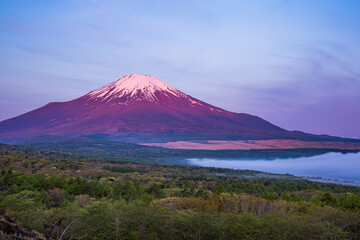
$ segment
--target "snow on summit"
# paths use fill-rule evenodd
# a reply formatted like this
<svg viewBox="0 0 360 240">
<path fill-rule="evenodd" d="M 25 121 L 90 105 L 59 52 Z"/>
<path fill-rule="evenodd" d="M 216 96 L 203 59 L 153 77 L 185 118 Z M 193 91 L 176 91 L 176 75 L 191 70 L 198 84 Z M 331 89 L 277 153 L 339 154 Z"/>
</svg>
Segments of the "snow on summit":
<svg viewBox="0 0 360 240">
<path fill-rule="evenodd" d="M 158 100 L 155 93 L 158 91 L 166 94 L 171 96 L 172 95 L 176 97 L 184 96 L 185 94 L 174 88 L 165 83 L 157 78 L 150 75 L 133 74 L 127 75 L 114 82 L 96 90 L 95 90 L 86 95 L 92 99 L 101 99 L 101 101 L 109 101 L 120 98 L 134 98 L 131 100 L 136 100 L 145 99 L 149 101 L 156 101 Z"/>
</svg>

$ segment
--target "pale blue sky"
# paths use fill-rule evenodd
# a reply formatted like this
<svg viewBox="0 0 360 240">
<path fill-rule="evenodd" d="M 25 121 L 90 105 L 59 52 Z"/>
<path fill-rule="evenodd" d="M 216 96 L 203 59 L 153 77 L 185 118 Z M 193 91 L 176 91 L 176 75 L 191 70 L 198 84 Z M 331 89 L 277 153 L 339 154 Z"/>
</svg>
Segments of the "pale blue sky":
<svg viewBox="0 0 360 240">
<path fill-rule="evenodd" d="M 150 74 L 195 97 L 231 111 L 255 114 L 287 129 L 349 137 L 360 137 L 360 1 L 342 0 L 315 1 L 311 0 L 282 0 L 216 1 L 212 0 L 192 1 L 119 1 L 101 0 L 23 1 L 0 1 L 0 120 L 15 116 L 53 101 L 64 101 L 73 99 L 131 73 Z"/>
</svg>

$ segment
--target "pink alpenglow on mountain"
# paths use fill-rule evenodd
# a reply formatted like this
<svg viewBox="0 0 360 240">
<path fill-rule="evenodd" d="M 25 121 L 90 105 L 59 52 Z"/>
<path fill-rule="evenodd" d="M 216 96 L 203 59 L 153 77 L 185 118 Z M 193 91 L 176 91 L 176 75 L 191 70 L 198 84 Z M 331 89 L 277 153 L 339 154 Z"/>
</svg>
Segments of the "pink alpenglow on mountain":
<svg viewBox="0 0 360 240">
<path fill-rule="evenodd" d="M 108 136 L 140 136 L 144 135 L 151 136 L 170 136 L 174 140 L 179 136 L 197 139 L 230 139 L 234 140 L 255 139 L 292 139 L 309 140 L 330 138 L 326 136 L 319 136 L 297 132 L 288 131 L 274 125 L 256 116 L 242 113 L 233 113 L 208 104 L 190 96 L 170 86 L 153 76 L 147 75 L 132 74 L 124 77 L 112 83 L 91 92 L 79 98 L 65 102 L 53 102 L 25 114 L 0 122 L 0 139 L 4 141 L 24 139 L 37 136 L 48 135 L 75 136 L 101 134 Z"/>
</svg>

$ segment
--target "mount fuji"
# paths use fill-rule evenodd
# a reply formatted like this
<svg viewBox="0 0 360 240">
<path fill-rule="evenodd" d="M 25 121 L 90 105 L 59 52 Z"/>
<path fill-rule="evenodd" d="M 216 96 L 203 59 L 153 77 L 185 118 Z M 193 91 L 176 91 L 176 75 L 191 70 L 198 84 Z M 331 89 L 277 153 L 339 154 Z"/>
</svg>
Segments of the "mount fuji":
<svg viewBox="0 0 360 240">
<path fill-rule="evenodd" d="M 25 114 L 0 122 L 0 139 L 4 142 L 18 141 L 23 139 L 46 135 L 69 136 L 101 136 L 112 139 L 122 139 L 130 138 L 134 141 L 140 142 L 144 140 L 144 136 L 151 136 L 151 138 L 162 138 L 174 140 L 194 140 L 198 139 L 225 140 L 251 140 L 271 139 L 314 140 L 330 140 L 335 138 L 323 135 L 314 135 L 296 131 L 288 131 L 272 124 L 259 117 L 243 113 L 235 113 L 213 106 L 186 94 L 149 75 L 132 74 L 123 77 L 116 81 L 76 99 L 65 102 L 53 102 Z"/>
</svg>

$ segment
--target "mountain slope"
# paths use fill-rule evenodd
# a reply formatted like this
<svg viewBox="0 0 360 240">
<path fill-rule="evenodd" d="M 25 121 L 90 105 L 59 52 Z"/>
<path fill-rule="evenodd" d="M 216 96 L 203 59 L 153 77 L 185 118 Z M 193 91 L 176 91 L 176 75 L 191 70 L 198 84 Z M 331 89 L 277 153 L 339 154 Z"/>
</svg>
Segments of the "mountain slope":
<svg viewBox="0 0 360 240">
<path fill-rule="evenodd" d="M 124 77 L 112 83 L 71 101 L 50 103 L 42 107 L 14 118 L 0 122 L 0 140 L 9 141 L 44 135 L 51 135 L 72 136 L 104 134 L 111 137 L 122 136 L 140 136 L 148 134 L 154 136 L 161 135 L 170 136 L 174 138 L 178 135 L 184 135 L 189 139 L 195 138 L 206 139 L 299 139 L 303 140 L 326 139 L 330 137 L 312 135 L 299 132 L 290 132 L 274 125 L 256 116 L 242 113 L 233 113 L 208 104 L 190 96 L 168 85 L 155 77 L 148 75 L 133 74 Z"/>
</svg>

